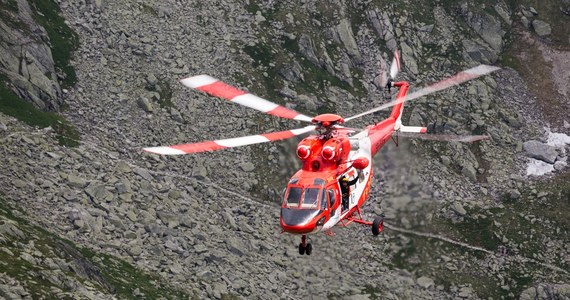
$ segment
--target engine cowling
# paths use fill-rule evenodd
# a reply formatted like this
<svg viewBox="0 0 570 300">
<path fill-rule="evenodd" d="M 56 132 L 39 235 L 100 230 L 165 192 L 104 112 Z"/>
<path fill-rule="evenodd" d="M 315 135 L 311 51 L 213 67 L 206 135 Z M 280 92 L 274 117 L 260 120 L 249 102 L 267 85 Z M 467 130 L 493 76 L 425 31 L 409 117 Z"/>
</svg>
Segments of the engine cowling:
<svg viewBox="0 0 570 300">
<path fill-rule="evenodd" d="M 307 137 L 300 142 L 297 147 L 296 153 L 299 158 L 303 161 L 308 159 L 309 158 L 317 152 L 318 154 L 318 147 L 319 149 L 321 143 L 317 138 L 311 137 Z"/>
<path fill-rule="evenodd" d="M 342 141 L 336 138 L 332 138 L 325 142 L 322 149 L 321 154 L 323 158 L 324 159 L 328 161 L 338 161 L 342 156 L 343 150 L 343 146 Z"/>
</svg>

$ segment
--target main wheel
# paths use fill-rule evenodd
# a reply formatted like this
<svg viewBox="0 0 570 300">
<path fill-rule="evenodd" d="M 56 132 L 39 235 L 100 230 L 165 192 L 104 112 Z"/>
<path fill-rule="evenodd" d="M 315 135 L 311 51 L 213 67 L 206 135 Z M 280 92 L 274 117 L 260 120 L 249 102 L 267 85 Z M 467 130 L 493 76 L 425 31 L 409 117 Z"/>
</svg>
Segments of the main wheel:
<svg viewBox="0 0 570 300">
<path fill-rule="evenodd" d="M 379 216 L 375 218 L 372 225 L 372 232 L 374 236 L 376 236 L 383 230 L 383 226 L 384 218 L 381 216 Z"/>
<path fill-rule="evenodd" d="M 312 244 L 310 243 L 309 242 L 306 246 L 305 252 L 306 250 L 306 255 L 311 255 L 312 251 Z"/>
<path fill-rule="evenodd" d="M 299 252 L 300 255 L 304 255 L 306 250 L 306 249 L 302 243 L 300 243 L 298 248 Z M 309 254 L 311 253 L 306 253 Z"/>
</svg>

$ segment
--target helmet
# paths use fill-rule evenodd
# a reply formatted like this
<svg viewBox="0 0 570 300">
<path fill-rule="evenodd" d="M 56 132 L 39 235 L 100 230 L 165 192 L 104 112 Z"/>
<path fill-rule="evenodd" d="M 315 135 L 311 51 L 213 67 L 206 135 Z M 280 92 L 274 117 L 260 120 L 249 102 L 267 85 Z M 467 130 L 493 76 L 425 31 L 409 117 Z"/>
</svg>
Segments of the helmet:
<svg viewBox="0 0 570 300">
<path fill-rule="evenodd" d="M 346 182 L 349 181 L 347 177 L 343 177 L 342 180 L 342 181 Z"/>
</svg>

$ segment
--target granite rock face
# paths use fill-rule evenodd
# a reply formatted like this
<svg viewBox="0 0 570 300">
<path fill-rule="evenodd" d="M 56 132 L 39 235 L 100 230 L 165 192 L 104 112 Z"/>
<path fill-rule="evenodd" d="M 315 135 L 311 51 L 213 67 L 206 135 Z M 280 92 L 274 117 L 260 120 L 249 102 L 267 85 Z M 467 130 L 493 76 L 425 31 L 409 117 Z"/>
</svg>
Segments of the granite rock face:
<svg viewBox="0 0 570 300">
<path fill-rule="evenodd" d="M 0 74 L 4 75 L 15 91 L 24 99 L 33 103 L 36 107 L 44 110 L 59 111 L 63 102 L 61 89 L 58 82 L 58 75 L 55 69 L 55 65 L 49 44 L 49 40 L 46 30 L 34 20 L 33 13 L 27 0 L 12 1 L 12 7 L 4 10 L 0 22 Z"/>
</svg>

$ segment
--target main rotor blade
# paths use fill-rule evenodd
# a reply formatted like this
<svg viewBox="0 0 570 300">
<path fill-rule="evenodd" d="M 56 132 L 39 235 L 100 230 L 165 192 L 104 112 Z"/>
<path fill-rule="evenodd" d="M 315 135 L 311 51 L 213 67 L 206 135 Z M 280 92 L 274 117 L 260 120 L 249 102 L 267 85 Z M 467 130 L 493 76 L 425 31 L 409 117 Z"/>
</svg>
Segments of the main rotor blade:
<svg viewBox="0 0 570 300">
<path fill-rule="evenodd" d="M 268 114 L 284 118 L 311 122 L 312 118 L 295 111 L 279 105 L 259 97 L 236 88 L 208 75 L 200 75 L 181 79 L 181 83 L 186 86 L 226 100 L 246 106 Z"/>
<path fill-rule="evenodd" d="M 142 149 L 145 151 L 157 154 L 168 155 L 178 155 L 195 153 L 218 150 L 228 148 L 261 143 L 286 139 L 309 132 L 315 129 L 317 127 L 313 125 L 302 128 L 289 130 L 256 135 L 234 138 L 219 140 L 201 142 L 197 143 L 183 144 L 171 146 L 154 147 L 144 148 Z"/>
<path fill-rule="evenodd" d="M 403 101 L 404 102 L 408 101 L 448 88 L 490 73 L 500 69 L 499 67 L 484 65 L 479 65 L 479 66 L 463 71 L 451 77 L 407 95 Z M 382 110 L 393 106 L 402 102 L 401 98 L 396 100 L 389 102 L 377 107 L 354 116 L 345 119 L 345 122 Z"/>
<path fill-rule="evenodd" d="M 430 134 L 426 133 L 397 132 L 394 132 L 393 135 L 398 137 L 415 138 L 427 140 L 442 141 L 447 141 L 449 142 L 454 141 L 470 143 L 482 140 L 489 139 L 489 136 L 483 135 L 469 135 L 465 136 L 459 135 Z"/>
</svg>

